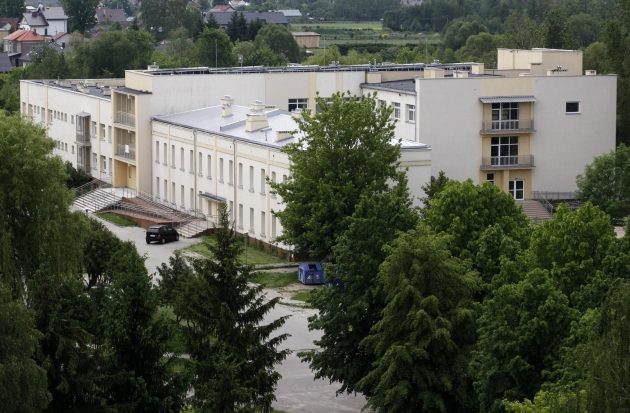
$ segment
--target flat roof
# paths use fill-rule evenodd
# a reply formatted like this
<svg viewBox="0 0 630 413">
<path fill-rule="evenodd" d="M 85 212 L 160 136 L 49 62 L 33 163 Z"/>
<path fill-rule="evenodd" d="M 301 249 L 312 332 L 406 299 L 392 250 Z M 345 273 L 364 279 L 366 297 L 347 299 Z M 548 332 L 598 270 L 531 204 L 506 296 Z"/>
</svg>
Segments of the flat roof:
<svg viewBox="0 0 630 413">
<path fill-rule="evenodd" d="M 153 116 L 152 120 L 186 128 L 223 136 L 268 147 L 279 149 L 288 144 L 297 142 L 299 137 L 297 131 L 298 125 L 291 112 L 282 109 L 268 108 L 264 110 L 268 121 L 268 127 L 249 132 L 245 130 L 247 114 L 252 112 L 249 107 L 238 105 L 232 105 L 232 115 L 227 117 L 222 116 L 223 107 L 219 105 L 168 115 Z M 429 149 L 429 145 L 407 140 L 401 140 L 401 149 Z M 276 136 L 278 132 L 288 135 L 285 139 L 276 141 Z M 392 143 L 399 143 L 396 137 Z"/>
<path fill-rule="evenodd" d="M 365 83 L 361 84 L 361 88 L 377 90 L 389 91 L 414 95 L 416 94 L 415 87 L 415 79 L 408 79 L 393 81 L 389 81 L 378 83 Z"/>
</svg>

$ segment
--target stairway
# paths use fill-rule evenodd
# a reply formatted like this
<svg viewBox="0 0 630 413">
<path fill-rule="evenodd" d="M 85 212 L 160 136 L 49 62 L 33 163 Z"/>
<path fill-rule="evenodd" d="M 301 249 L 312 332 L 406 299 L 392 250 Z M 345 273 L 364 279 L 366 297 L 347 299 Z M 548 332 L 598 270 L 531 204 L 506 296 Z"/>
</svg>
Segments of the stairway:
<svg viewBox="0 0 630 413">
<path fill-rule="evenodd" d="M 177 227 L 178 233 L 182 236 L 190 238 L 198 235 L 204 232 L 209 229 L 213 228 L 213 223 L 206 220 L 198 219 L 194 219 Z"/>
<path fill-rule="evenodd" d="M 80 196 L 73 201 L 73 206 L 83 211 L 94 213 L 103 209 L 108 208 L 121 202 L 122 196 L 117 195 L 113 188 L 97 188 Z"/>
<path fill-rule="evenodd" d="M 536 200 L 530 199 L 531 200 L 516 201 L 518 205 L 522 207 L 523 211 L 527 217 L 534 221 L 545 221 L 551 219 L 552 215 L 540 202 Z"/>
</svg>

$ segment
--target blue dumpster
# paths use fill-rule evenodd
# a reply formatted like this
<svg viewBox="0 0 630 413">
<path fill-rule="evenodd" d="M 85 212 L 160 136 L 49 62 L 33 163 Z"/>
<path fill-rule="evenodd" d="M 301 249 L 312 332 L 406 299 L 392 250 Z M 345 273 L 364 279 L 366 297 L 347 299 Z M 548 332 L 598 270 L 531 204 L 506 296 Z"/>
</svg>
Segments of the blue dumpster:
<svg viewBox="0 0 630 413">
<path fill-rule="evenodd" d="M 306 285 L 315 284 L 324 284 L 326 281 L 325 276 L 325 272 L 321 263 L 319 262 L 306 262 L 304 263 L 300 263 L 298 267 L 298 279 L 301 283 Z"/>
</svg>

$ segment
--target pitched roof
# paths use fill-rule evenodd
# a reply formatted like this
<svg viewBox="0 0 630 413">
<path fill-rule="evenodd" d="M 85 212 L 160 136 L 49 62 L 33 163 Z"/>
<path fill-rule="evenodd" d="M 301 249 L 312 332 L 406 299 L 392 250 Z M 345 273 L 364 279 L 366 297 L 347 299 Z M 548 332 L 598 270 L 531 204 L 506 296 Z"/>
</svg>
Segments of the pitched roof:
<svg viewBox="0 0 630 413">
<path fill-rule="evenodd" d="M 213 12 L 229 12 L 234 11 L 234 9 L 231 5 L 227 4 L 218 4 L 214 6 L 208 11 Z"/>
<path fill-rule="evenodd" d="M 302 13 L 297 9 L 286 9 L 282 10 L 276 10 L 281 13 L 286 17 L 289 18 L 293 18 L 302 17 Z"/>
<path fill-rule="evenodd" d="M 63 7 L 62 7 L 50 6 L 52 7 L 47 7 L 43 10 L 44 16 L 45 16 L 47 20 L 67 20 L 68 16 L 66 15 L 64 10 Z"/>
<path fill-rule="evenodd" d="M 32 27 L 37 26 L 41 26 L 45 27 L 49 25 L 43 13 L 39 11 L 32 12 L 25 12 L 19 22 Z"/>
<path fill-rule="evenodd" d="M 45 37 L 29 30 L 17 30 L 4 38 L 4 40 L 14 41 L 19 42 L 29 42 L 44 41 Z"/>
<path fill-rule="evenodd" d="M 261 20 L 268 24 L 288 24 L 288 20 L 282 13 L 276 12 L 242 12 L 245 19 L 248 23 L 257 20 Z M 227 26 L 231 19 L 234 12 L 211 12 L 219 26 Z"/>
<path fill-rule="evenodd" d="M 100 24 L 101 23 L 126 22 L 127 17 L 123 9 L 115 9 L 101 8 L 97 10 L 97 18 Z"/>
</svg>

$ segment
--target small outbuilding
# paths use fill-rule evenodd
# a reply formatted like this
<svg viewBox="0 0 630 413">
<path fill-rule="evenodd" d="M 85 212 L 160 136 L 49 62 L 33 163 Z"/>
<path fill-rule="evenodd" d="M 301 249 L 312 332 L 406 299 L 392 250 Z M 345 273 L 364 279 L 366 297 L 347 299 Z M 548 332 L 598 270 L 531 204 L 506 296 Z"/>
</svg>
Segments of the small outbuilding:
<svg viewBox="0 0 630 413">
<path fill-rule="evenodd" d="M 293 32 L 292 34 L 297 43 L 300 47 L 311 48 L 320 48 L 320 34 L 313 32 Z"/>
<path fill-rule="evenodd" d="M 306 285 L 315 284 L 323 284 L 326 282 L 325 277 L 325 272 L 323 267 L 320 262 L 306 262 L 304 263 L 300 263 L 298 267 L 298 279 L 301 283 Z"/>
</svg>

